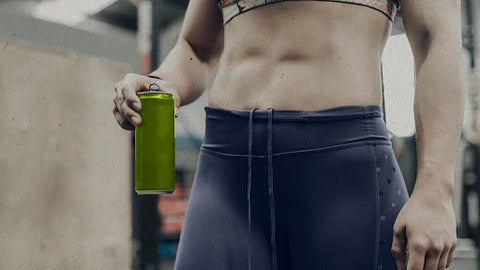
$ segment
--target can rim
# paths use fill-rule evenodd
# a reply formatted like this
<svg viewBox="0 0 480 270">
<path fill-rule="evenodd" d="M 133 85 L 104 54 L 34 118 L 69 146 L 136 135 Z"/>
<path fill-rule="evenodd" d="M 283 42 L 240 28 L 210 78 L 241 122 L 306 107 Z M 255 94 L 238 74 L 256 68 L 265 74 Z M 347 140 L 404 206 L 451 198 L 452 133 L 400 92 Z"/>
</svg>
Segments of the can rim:
<svg viewBox="0 0 480 270">
<path fill-rule="evenodd" d="M 152 93 L 159 94 L 165 94 L 172 95 L 172 93 L 165 92 L 155 91 L 143 91 L 141 92 L 137 92 L 137 94 L 148 94 Z"/>
</svg>

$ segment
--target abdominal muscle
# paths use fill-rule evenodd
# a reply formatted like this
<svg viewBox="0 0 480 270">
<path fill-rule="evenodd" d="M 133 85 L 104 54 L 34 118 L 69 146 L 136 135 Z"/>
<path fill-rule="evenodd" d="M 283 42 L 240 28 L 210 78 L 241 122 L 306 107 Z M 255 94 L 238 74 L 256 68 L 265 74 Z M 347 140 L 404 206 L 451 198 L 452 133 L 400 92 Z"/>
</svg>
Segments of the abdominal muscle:
<svg viewBox="0 0 480 270">
<path fill-rule="evenodd" d="M 209 105 L 229 109 L 255 109 L 317 110 L 346 105 L 381 105 L 381 87 L 380 64 L 382 52 L 391 29 L 391 23 L 384 14 L 369 7 L 346 3 L 322 1 L 284 1 L 257 7 L 236 16 L 224 26 L 224 46 L 216 75 L 210 92 Z"/>
</svg>

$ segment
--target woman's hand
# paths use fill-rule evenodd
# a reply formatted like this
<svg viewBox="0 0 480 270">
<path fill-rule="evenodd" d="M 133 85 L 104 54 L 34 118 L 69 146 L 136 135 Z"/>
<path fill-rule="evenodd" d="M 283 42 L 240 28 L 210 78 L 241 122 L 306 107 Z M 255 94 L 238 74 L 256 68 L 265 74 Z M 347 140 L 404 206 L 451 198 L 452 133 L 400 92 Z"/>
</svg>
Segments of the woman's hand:
<svg viewBox="0 0 480 270">
<path fill-rule="evenodd" d="M 113 111 L 113 113 L 119 125 L 126 130 L 133 130 L 140 124 L 142 120 L 138 112 L 141 110 L 142 105 L 137 93 L 144 91 L 149 91 L 149 85 L 152 83 L 156 83 L 159 85 L 161 92 L 172 93 L 174 100 L 174 113 L 175 117 L 178 117 L 178 110 L 180 106 L 180 98 L 174 86 L 171 82 L 161 79 L 156 79 L 141 75 L 132 73 L 129 73 L 120 81 L 116 83 L 114 87 L 116 95 L 113 101 L 115 105 Z"/>
<path fill-rule="evenodd" d="M 450 200 L 445 200 L 438 198 L 434 199 L 412 192 L 412 195 L 400 211 L 394 225 L 394 233 L 391 251 L 396 260 L 398 268 L 401 269 L 407 264 L 407 270 L 443 270 L 451 264 L 455 248 L 457 243 L 456 230 L 456 221 L 453 207 Z"/>
</svg>

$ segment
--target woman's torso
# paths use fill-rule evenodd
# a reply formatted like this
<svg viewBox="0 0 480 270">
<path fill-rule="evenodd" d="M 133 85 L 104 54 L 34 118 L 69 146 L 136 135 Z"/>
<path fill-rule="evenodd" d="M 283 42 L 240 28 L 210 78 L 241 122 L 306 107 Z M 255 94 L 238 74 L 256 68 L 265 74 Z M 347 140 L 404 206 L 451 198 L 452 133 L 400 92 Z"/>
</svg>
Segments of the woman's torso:
<svg viewBox="0 0 480 270">
<path fill-rule="evenodd" d="M 224 48 L 210 94 L 208 105 L 230 109 L 264 109 L 319 110 L 342 105 L 379 105 L 381 101 L 381 87 L 380 62 L 382 53 L 391 29 L 391 21 L 382 13 L 374 9 L 354 4 L 325 1 L 285 1 L 258 7 L 238 15 L 224 25 Z"/>
</svg>

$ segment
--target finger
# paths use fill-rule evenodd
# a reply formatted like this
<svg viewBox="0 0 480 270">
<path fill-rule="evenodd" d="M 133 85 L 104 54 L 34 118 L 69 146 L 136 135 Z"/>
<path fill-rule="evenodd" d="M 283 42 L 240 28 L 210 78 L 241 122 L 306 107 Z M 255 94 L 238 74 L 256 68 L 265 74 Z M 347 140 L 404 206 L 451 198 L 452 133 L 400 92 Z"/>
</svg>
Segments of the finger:
<svg viewBox="0 0 480 270">
<path fill-rule="evenodd" d="M 120 102 L 121 100 L 117 97 L 116 96 L 113 100 L 114 105 L 118 110 L 120 107 Z"/>
<path fill-rule="evenodd" d="M 123 113 L 121 103 L 122 102 L 118 100 L 120 99 L 115 98 L 114 101 L 116 111 L 118 112 L 120 117 L 122 118 L 122 122 L 124 121 L 128 121 L 127 118 L 127 116 Z"/>
<path fill-rule="evenodd" d="M 117 109 L 118 108 L 114 107 L 113 112 L 114 115 L 118 124 L 123 128 L 123 124 L 124 120 L 120 113 Z"/>
<path fill-rule="evenodd" d="M 139 123 L 137 125 L 141 122 L 141 118 L 138 113 L 137 113 L 132 109 L 128 106 L 123 98 L 123 95 L 120 94 L 120 98 L 115 98 L 114 101 L 115 106 L 120 114 L 120 116 L 125 120 L 123 121 L 128 121 L 133 125 L 135 126 L 135 123 Z M 136 116 L 136 119 L 131 118 Z"/>
<path fill-rule="evenodd" d="M 130 130 L 134 130 L 135 128 L 132 124 L 123 117 L 116 107 L 113 110 L 114 115 L 118 123 L 123 129 Z"/>
<path fill-rule="evenodd" d="M 120 88 L 120 85 L 122 81 L 118 81 L 120 82 L 115 83 L 114 88 L 115 94 L 117 95 Z"/>
<path fill-rule="evenodd" d="M 449 252 L 448 256 L 447 261 L 446 267 L 448 268 L 453 260 L 457 243 L 456 240 L 455 242 L 450 249 Z"/>
<path fill-rule="evenodd" d="M 449 253 L 450 249 L 451 251 L 451 246 L 450 248 L 446 247 L 441 254 L 439 260 L 437 270 L 445 270 L 447 266 L 447 261 Z"/>
<path fill-rule="evenodd" d="M 177 89 L 174 86 L 171 90 L 173 95 L 174 101 L 174 106 L 178 108 L 181 106 L 181 100 L 178 93 Z"/>
<path fill-rule="evenodd" d="M 141 109 L 141 102 L 139 98 L 136 93 L 135 89 L 134 89 L 131 87 L 125 87 L 120 91 L 122 91 L 122 95 L 129 106 L 131 108 L 135 110 L 136 111 L 140 111 Z"/>
<path fill-rule="evenodd" d="M 394 227 L 394 234 L 392 243 L 391 252 L 396 261 L 397 267 L 400 268 L 406 267 L 405 266 L 407 259 L 407 251 L 406 253 L 407 241 L 405 227 L 405 226 Z"/>
<path fill-rule="evenodd" d="M 173 93 L 174 89 L 173 84 L 169 81 L 162 79 L 160 80 L 147 77 L 144 78 L 147 78 L 138 82 L 142 85 L 136 86 L 141 88 L 147 90 L 145 91 L 149 91 L 152 86 L 152 90 L 156 91 L 159 90 L 162 92 Z M 158 85 L 158 87 L 152 84 L 154 83 Z"/>
<path fill-rule="evenodd" d="M 176 98 L 177 95 L 175 93 L 174 97 L 174 101 L 175 113 L 176 118 L 178 115 L 180 104 L 180 100 L 177 96 Z"/>
<path fill-rule="evenodd" d="M 116 90 L 116 95 L 113 101 L 117 109 L 122 115 L 123 116 L 124 116 L 122 111 L 121 110 L 121 104 L 123 101 L 123 96 L 120 89 Z"/>
<path fill-rule="evenodd" d="M 437 270 L 440 257 L 440 256 L 443 252 L 443 245 L 435 244 L 429 249 L 428 250 L 425 255 L 425 264 L 424 269 L 427 270 Z"/>
<path fill-rule="evenodd" d="M 121 109 L 120 111 L 124 114 L 126 118 L 132 125 L 137 126 L 141 123 L 141 118 L 139 114 L 127 105 L 128 104 L 124 101 L 121 105 Z"/>
<path fill-rule="evenodd" d="M 114 100 L 116 100 L 119 104 L 122 99 L 123 99 L 122 97 L 121 88 L 122 82 L 117 82 L 114 87 L 115 92 L 115 96 Z"/>
<path fill-rule="evenodd" d="M 415 242 L 411 241 L 408 245 L 408 265 L 407 270 L 424 270 L 425 260 L 426 249 L 426 245 L 421 243 L 422 242 Z"/>
</svg>

